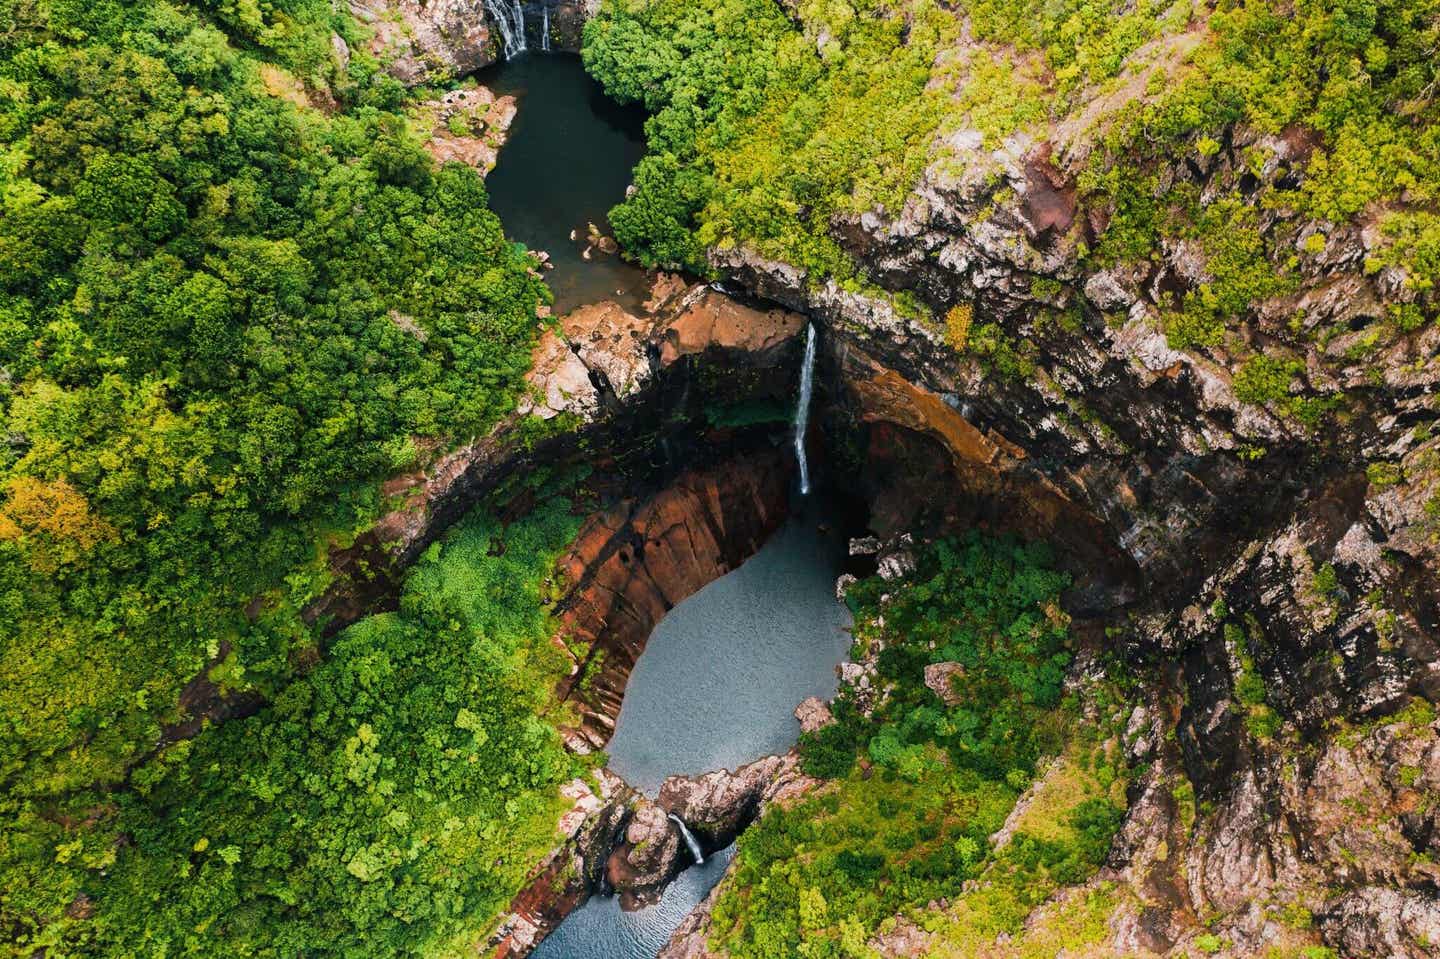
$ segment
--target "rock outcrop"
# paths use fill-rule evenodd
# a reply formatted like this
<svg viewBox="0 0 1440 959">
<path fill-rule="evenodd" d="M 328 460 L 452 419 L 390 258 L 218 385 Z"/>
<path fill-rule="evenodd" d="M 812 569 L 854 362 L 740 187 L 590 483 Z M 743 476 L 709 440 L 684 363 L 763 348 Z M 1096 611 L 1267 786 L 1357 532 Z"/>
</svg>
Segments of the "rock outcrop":
<svg viewBox="0 0 1440 959">
<path fill-rule="evenodd" d="M 596 14 L 600 7 L 600 0 L 560 0 L 550 6 L 549 18 L 552 49 L 579 53 L 582 46 L 582 33 L 584 24 Z"/>
<path fill-rule="evenodd" d="M 1075 186 L 1093 144 L 1087 129 L 1054 129 L 1048 141 L 1018 137 L 990 149 L 977 131 L 949 131 L 936 145 L 936 159 L 902 208 L 837 219 L 831 230 L 873 284 L 919 298 L 939 320 L 913 319 L 882 296 L 863 295 L 740 247 L 712 251 L 712 265 L 751 293 L 808 313 L 822 323 L 826 377 L 848 402 L 826 414 L 832 434 L 858 425 L 864 435 L 862 478 L 879 538 L 980 525 L 1052 541 L 1076 578 L 1066 608 L 1081 617 L 1124 616 L 1116 641 L 1162 692 L 1151 706 L 1153 737 L 1166 743 L 1137 791 L 1117 848 L 1143 908 L 1114 932 L 1119 946 L 1184 952 L 1205 916 L 1238 957 L 1296 938 L 1256 903 L 1281 896 L 1317 917 L 1315 935 L 1344 954 L 1421 955 L 1437 913 L 1425 858 L 1432 829 L 1411 792 L 1427 768 L 1417 755 L 1405 760 L 1407 786 L 1366 739 L 1412 703 L 1440 696 L 1440 434 L 1432 428 L 1440 379 L 1440 327 L 1429 321 L 1409 330 L 1379 320 L 1393 307 L 1420 302 L 1401 276 L 1365 267 L 1381 240 L 1372 225 L 1308 223 L 1273 198 L 1305 181 L 1305 131 L 1228 130 L 1217 154 L 1200 163 L 1176 160 L 1153 171 L 1161 185 L 1183 185 L 1201 197 L 1237 195 L 1254 208 L 1267 251 L 1298 261 L 1296 285 L 1251 306 L 1223 345 L 1177 349 L 1163 330 L 1180 297 L 1214 280 L 1205 250 L 1194 242 L 1167 243 L 1149 260 L 1101 265 L 1083 253 L 1114 211 L 1090 206 Z M 1281 399 L 1245 387 L 1247 366 L 1260 354 L 1288 370 Z M 1191 827 L 1167 794 L 1188 779 L 1204 806 Z M 1318 429 L 1294 412 L 1299 402 L 1330 411 Z M 1428 743 L 1434 726 L 1424 722 L 1404 743 Z"/>
<path fill-rule="evenodd" d="M 683 819 L 707 854 L 726 846 L 772 802 L 789 803 L 819 785 L 801 772 L 795 750 L 781 756 L 765 757 L 732 771 L 720 770 L 693 777 L 670 777 L 655 800 L 637 793 L 604 769 L 600 774 L 598 792 L 579 782 L 568 787 L 577 801 L 559 824 L 564 841 L 535 871 L 533 879 L 511 904 L 511 909 L 486 947 L 491 959 L 517 959 L 526 954 L 568 914 L 595 893 L 616 894 L 625 909 L 641 908 L 656 901 L 667 884 L 693 861 L 670 815 Z"/>
<path fill-rule="evenodd" d="M 498 96 L 483 85 L 448 91 L 438 99 L 421 104 L 415 111 L 418 124 L 431 131 L 424 147 L 438 163 L 457 161 L 475 167 L 483 176 L 493 168 L 518 109 L 515 96 Z"/>
<path fill-rule="evenodd" d="M 371 30 L 370 50 L 390 74 L 409 86 L 440 83 L 467 75 L 495 62 L 500 57 L 484 0 L 431 0 L 423 3 L 418 0 L 350 0 L 350 13 Z"/>
<path fill-rule="evenodd" d="M 370 30 L 369 48 L 387 72 L 408 86 L 437 85 L 463 78 L 499 61 L 503 55 L 501 32 L 494 24 L 491 6 L 482 0 L 349 0 L 350 13 Z M 554 51 L 580 52 L 584 24 L 599 10 L 600 0 L 558 0 L 548 3 L 549 48 Z M 541 33 L 547 17 L 540 1 L 520 4 L 528 47 L 535 52 L 543 48 Z M 336 59 L 343 67 L 348 64 L 349 51 L 337 35 Z"/>
<path fill-rule="evenodd" d="M 574 803 L 556 825 L 560 841 L 550 855 L 534 868 L 530 882 L 512 902 L 508 913 L 501 921 L 485 949 L 491 959 L 518 959 L 528 954 L 568 913 L 579 906 L 603 882 L 606 855 L 623 830 L 636 793 L 606 770 L 599 771 L 594 789 L 582 780 L 571 782 L 561 792 Z"/>
</svg>

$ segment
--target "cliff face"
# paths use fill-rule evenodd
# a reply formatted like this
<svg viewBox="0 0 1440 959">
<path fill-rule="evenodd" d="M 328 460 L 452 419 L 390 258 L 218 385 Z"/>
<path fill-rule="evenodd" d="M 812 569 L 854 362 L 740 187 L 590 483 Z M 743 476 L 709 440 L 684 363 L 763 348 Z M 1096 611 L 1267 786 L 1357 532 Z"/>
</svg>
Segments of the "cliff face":
<svg viewBox="0 0 1440 959">
<path fill-rule="evenodd" d="M 559 613 L 567 645 L 575 659 L 575 670 L 560 690 L 560 699 L 575 704 L 580 722 L 568 737 L 572 748 L 582 752 L 603 748 L 613 734 L 630 674 L 656 624 L 680 601 L 736 567 L 760 548 L 786 516 L 791 461 L 780 450 L 768 450 L 736 459 L 713 471 L 687 471 L 674 483 L 646 502 L 624 501 L 589 519 L 559 567 L 568 582 L 574 584 Z"/>
<path fill-rule="evenodd" d="M 849 403 L 831 421 L 865 424 L 864 469 L 880 534 L 981 522 L 1053 540 L 1080 578 L 1069 602 L 1081 615 L 1124 614 L 1123 650 L 1153 678 L 1141 755 L 1150 765 L 1111 864 L 1136 890 L 1139 913 L 1116 921 L 1116 943 L 1165 953 L 1194 937 L 1197 917 L 1216 915 L 1236 955 L 1256 954 L 1280 935 L 1266 899 L 1295 900 L 1315 915 L 1326 941 L 1352 954 L 1426 956 L 1439 913 L 1428 859 L 1436 850 L 1423 795 L 1437 743 L 1432 711 L 1406 705 L 1440 694 L 1440 569 L 1436 555 L 1440 440 L 1431 435 L 1440 333 L 1433 323 L 1411 333 L 1377 323 L 1390 306 L 1416 300 L 1396 270 L 1366 270 L 1365 258 L 1378 239 L 1371 225 L 1306 222 L 1267 198 L 1303 179 L 1308 149 L 1301 131 L 1272 138 L 1234 127 L 1212 158 L 1174 161 L 1158 178 L 1211 195 L 1240 191 L 1259 212 L 1267 248 L 1300 259 L 1298 288 L 1253 305 L 1236 341 L 1203 350 L 1173 349 L 1160 327 L 1173 295 L 1206 284 L 1213 267 L 1198 246 L 1171 245 L 1145 260 L 1098 268 L 1081 254 L 1113 211 L 1086 207 L 1074 188 L 1088 145 L 1061 129 L 1050 143 L 1015 138 L 987 153 L 966 130 L 950 135 L 902 211 L 835 220 L 831 232 L 884 290 L 911 292 L 946 323 L 907 318 L 884 296 L 863 296 L 738 248 L 712 252 L 712 265 L 750 290 L 822 320 L 831 378 L 845 387 Z M 1283 398 L 1257 396 L 1245 346 L 1293 356 L 1280 375 Z M 1188 778 L 1208 812 L 1186 830 L 1168 793 Z M 1330 409 L 1319 425 L 1302 423 L 1287 398 L 1312 399 Z M 1331 339 L 1296 336 L 1295 330 L 1340 329 Z"/>
<path fill-rule="evenodd" d="M 408 86 L 444 83 L 468 76 L 503 59 L 503 31 L 495 24 L 495 9 L 502 4 L 478 0 L 350 0 L 349 11 L 370 33 L 368 48 L 388 73 Z M 542 47 L 540 34 L 546 21 L 542 7 L 549 8 L 550 50 L 579 52 L 583 25 L 599 9 L 599 0 L 544 0 L 520 4 L 528 47 L 537 50 Z M 348 51 L 337 36 L 337 53 L 348 59 Z M 504 0 L 503 7 L 510 8 L 510 0 Z"/>
</svg>

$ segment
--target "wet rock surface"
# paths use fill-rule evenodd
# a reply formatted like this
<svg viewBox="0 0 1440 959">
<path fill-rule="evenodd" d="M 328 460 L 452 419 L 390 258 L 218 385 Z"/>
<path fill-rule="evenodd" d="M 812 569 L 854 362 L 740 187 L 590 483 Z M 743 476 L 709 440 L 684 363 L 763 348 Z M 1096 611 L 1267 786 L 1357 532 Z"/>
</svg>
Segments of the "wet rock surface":
<svg viewBox="0 0 1440 959">
<path fill-rule="evenodd" d="M 771 802 L 789 803 L 819 785 L 800 771 L 794 750 L 782 756 L 768 756 L 732 771 L 720 770 L 693 777 L 670 777 L 655 800 L 635 792 L 607 770 L 600 771 L 598 793 L 583 784 L 576 784 L 577 804 L 561 819 L 560 832 L 567 837 L 512 903 L 510 911 L 488 943 L 485 954 L 500 959 L 511 959 L 528 954 L 561 920 L 594 893 L 616 894 L 623 909 L 641 908 L 657 901 L 667 884 L 694 861 L 671 815 L 681 817 L 707 855 L 730 844 Z M 692 942 L 689 952 L 674 952 L 687 926 L 698 927 L 714 900 L 711 896 L 682 927 L 662 955 L 703 955 Z"/>
<path fill-rule="evenodd" d="M 576 704 L 581 724 L 566 734 L 571 747 L 582 752 L 603 747 L 612 737 L 629 676 L 657 623 L 680 601 L 739 566 L 778 528 L 786 514 L 790 466 L 781 450 L 767 450 L 746 456 L 709 471 L 686 471 L 674 484 L 646 502 L 623 502 L 589 520 L 558 567 L 573 587 L 557 611 L 569 647 L 582 649 L 570 677 L 561 684 L 560 699 Z"/>
</svg>

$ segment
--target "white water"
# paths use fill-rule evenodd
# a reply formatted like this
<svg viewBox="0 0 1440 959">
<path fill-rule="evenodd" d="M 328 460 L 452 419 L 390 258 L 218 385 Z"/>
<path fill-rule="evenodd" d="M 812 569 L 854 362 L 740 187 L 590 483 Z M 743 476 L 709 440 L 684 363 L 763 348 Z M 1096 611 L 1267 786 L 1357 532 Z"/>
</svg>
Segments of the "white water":
<svg viewBox="0 0 1440 959">
<path fill-rule="evenodd" d="M 696 865 L 704 865 L 704 856 L 700 846 L 681 818 L 671 812 L 667 817 L 676 823 L 689 850 L 696 861 Z"/>
<path fill-rule="evenodd" d="M 816 349 L 816 332 L 813 323 L 808 325 L 806 345 L 801 377 L 800 392 L 794 420 L 794 444 L 800 471 L 801 495 L 808 495 L 810 488 L 810 478 L 805 443 L 813 385 L 813 373 Z"/>
<path fill-rule="evenodd" d="M 549 22 L 548 5 L 542 5 L 542 10 L 543 16 L 542 21 L 541 48 L 542 52 L 550 53 L 550 31 Z"/>
<path fill-rule="evenodd" d="M 502 36 L 503 56 L 508 60 L 527 49 L 524 25 L 524 14 L 519 0 L 485 0 L 486 7 Z"/>
</svg>

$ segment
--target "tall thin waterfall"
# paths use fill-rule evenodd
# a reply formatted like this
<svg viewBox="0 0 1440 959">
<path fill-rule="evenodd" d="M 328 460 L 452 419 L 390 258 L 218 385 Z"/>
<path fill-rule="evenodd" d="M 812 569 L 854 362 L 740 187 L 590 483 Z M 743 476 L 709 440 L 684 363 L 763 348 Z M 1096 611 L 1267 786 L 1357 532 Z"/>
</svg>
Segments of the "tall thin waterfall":
<svg viewBox="0 0 1440 959">
<path fill-rule="evenodd" d="M 523 9 L 519 0 L 485 0 L 486 8 L 501 34 L 503 54 L 506 59 L 510 59 L 527 49 Z"/>
<path fill-rule="evenodd" d="M 541 50 L 546 53 L 550 52 L 550 31 L 549 22 L 548 3 L 542 3 L 542 19 Z"/>
<path fill-rule="evenodd" d="M 697 864 L 704 864 L 704 855 L 697 841 L 681 818 L 671 812 L 667 817 L 676 823 L 683 839 Z"/>
<path fill-rule="evenodd" d="M 810 477 L 805 443 L 813 385 L 813 377 L 816 349 L 816 331 L 813 323 L 807 326 L 807 337 L 801 377 L 800 392 L 794 419 L 794 444 L 800 471 L 801 495 L 808 495 L 810 488 Z"/>
</svg>

